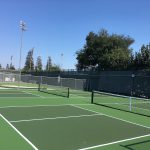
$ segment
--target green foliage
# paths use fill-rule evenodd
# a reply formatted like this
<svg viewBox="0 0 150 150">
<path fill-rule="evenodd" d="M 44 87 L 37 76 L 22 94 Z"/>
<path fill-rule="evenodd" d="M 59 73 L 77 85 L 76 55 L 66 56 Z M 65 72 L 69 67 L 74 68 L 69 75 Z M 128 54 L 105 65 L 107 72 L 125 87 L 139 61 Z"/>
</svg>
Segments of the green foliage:
<svg viewBox="0 0 150 150">
<path fill-rule="evenodd" d="M 27 72 L 32 71 L 34 71 L 34 66 L 33 53 L 34 49 L 33 49 L 29 50 L 29 51 L 26 57 L 25 65 L 23 69 L 23 71 Z"/>
<path fill-rule="evenodd" d="M 132 54 L 132 50 L 129 48 L 130 46 L 134 41 L 133 39 L 128 36 L 114 34 L 110 35 L 106 30 L 102 29 L 98 34 L 91 32 L 89 34 L 86 38 L 86 43 L 83 48 L 79 51 L 76 52 L 77 56 L 77 58 L 76 58 L 78 62 L 76 66 L 78 70 L 83 70 L 91 67 L 91 66 L 99 70 L 109 70 L 107 69 L 114 70 L 118 70 L 127 69 L 131 58 L 130 57 Z"/>
<path fill-rule="evenodd" d="M 14 64 L 13 66 L 11 63 L 9 69 L 14 70 L 15 70 Z"/>
<path fill-rule="evenodd" d="M 57 72 L 61 70 L 60 67 L 60 66 L 53 64 L 52 63 L 51 57 L 49 56 L 47 60 L 46 68 L 45 71 L 50 72 Z"/>
<path fill-rule="evenodd" d="M 135 53 L 134 65 L 136 70 L 142 69 L 142 70 L 146 69 L 150 69 L 150 44 L 148 45 L 142 45 L 141 49 L 140 50 L 140 51 Z"/>
<path fill-rule="evenodd" d="M 2 69 L 2 65 L 0 63 L 0 69 Z"/>
<path fill-rule="evenodd" d="M 11 62 L 10 66 L 8 63 L 6 66 L 6 70 L 15 70 L 14 64 L 13 66 Z M 1 63 L 0 65 L 0 69 L 2 69 Z"/>
<path fill-rule="evenodd" d="M 6 65 L 6 70 L 9 70 L 9 64 Z"/>
<path fill-rule="evenodd" d="M 9 68 L 9 69 L 14 70 L 15 70 L 15 68 L 13 64 L 12 63 L 11 61 Z"/>
<path fill-rule="evenodd" d="M 52 73 L 53 71 L 56 72 L 61 71 L 60 66 L 56 65 L 53 65 L 51 68 Z"/>
<path fill-rule="evenodd" d="M 51 71 L 52 65 L 52 61 L 50 55 L 47 60 L 46 69 L 46 71 Z"/>
<path fill-rule="evenodd" d="M 38 56 L 37 59 L 35 69 L 35 71 L 39 72 L 42 71 L 42 61 L 41 56 Z"/>
</svg>

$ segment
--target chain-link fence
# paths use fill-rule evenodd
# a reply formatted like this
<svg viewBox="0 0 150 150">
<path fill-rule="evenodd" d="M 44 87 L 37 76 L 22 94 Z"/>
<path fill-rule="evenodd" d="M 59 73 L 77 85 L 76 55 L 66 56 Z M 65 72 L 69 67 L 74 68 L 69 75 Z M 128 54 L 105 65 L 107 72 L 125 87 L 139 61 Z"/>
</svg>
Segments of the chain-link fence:
<svg viewBox="0 0 150 150">
<path fill-rule="evenodd" d="M 18 82 L 20 79 L 20 75 L 16 74 L 2 73 L 0 73 L 0 82 Z"/>
<path fill-rule="evenodd" d="M 60 76 L 54 77 L 39 76 L 27 75 L 22 75 L 16 74 L 10 73 L 12 74 L 1 72 L 0 75 L 0 82 L 21 82 L 37 84 L 41 83 L 44 84 L 58 86 L 68 87 L 71 89 L 79 90 L 84 91 L 90 91 L 94 90 L 107 92 L 125 95 L 130 95 L 140 97 L 150 98 L 150 76 L 148 75 L 125 73 L 124 72 L 114 73 L 108 72 L 110 73 L 105 73 L 98 75 L 86 75 L 85 78 L 80 78 L 80 75 L 76 76 L 76 78 L 71 78 L 67 75 L 66 79 L 65 76 L 61 77 Z"/>
<path fill-rule="evenodd" d="M 25 75 L 21 75 L 21 79 L 19 74 L 12 74 L 4 73 L 0 73 L 0 82 L 11 83 L 9 82 L 13 83 L 20 82 L 28 83 L 39 84 L 39 83 L 44 84 L 58 86 L 68 87 L 72 89 L 80 90 L 84 90 L 85 88 L 86 83 L 86 79 L 82 79 L 68 78 L 61 78 L 60 76 L 56 77 L 49 77 L 41 76 Z"/>
</svg>

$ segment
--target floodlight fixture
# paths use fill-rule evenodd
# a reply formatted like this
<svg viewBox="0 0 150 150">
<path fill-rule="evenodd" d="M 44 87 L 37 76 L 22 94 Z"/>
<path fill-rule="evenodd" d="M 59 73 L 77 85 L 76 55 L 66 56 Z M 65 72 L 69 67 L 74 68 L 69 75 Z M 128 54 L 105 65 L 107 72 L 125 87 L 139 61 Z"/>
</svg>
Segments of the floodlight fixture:
<svg viewBox="0 0 150 150">
<path fill-rule="evenodd" d="M 26 23 L 22 21 L 20 21 L 20 27 L 22 31 L 26 31 Z"/>
</svg>

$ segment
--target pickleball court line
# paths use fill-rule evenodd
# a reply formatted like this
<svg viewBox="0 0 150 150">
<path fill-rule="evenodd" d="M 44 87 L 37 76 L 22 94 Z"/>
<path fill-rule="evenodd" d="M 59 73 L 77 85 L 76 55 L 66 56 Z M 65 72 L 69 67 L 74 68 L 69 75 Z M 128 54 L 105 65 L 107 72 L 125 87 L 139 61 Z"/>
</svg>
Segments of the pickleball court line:
<svg viewBox="0 0 150 150">
<path fill-rule="evenodd" d="M 11 121 L 8 121 L 1 113 L 0 116 L 7 124 L 21 136 L 33 149 L 34 147 L 34 150 L 38 150 L 38 148 L 30 141 L 16 128 L 9 122 Z"/>
<path fill-rule="evenodd" d="M 58 105 L 53 104 L 51 105 L 25 105 L 27 106 L 20 105 L 16 106 L 18 105 L 3 106 L 0 106 L 0 110 L 2 107 L 2 109 L 9 108 L 14 108 L 17 107 L 15 108 L 21 107 L 19 108 L 23 107 L 22 108 L 26 107 L 24 108 L 28 107 L 26 108 L 30 107 L 28 108 L 33 107 L 33 108 L 36 107 L 56 107 L 67 106 L 71 106 L 71 104 L 56 104 Z M 93 105 L 91 104 L 82 104 L 79 103 L 75 104 L 72 105 Z M 91 112 L 91 111 L 90 110 L 90 112 Z M 97 112 L 96 111 L 96 113 L 97 113 Z"/>
<path fill-rule="evenodd" d="M 102 115 L 107 117 L 119 120 L 125 122 L 139 126 L 150 129 L 150 126 L 147 126 L 136 123 L 129 121 L 119 118 L 109 115 L 102 113 L 101 112 Z M 87 110 L 93 112 L 92 110 L 80 107 L 81 106 L 74 105 L 70 105 L 84 110 Z M 95 112 L 96 114 L 96 111 L 94 111 Z M 99 112 L 97 112 L 97 113 L 98 113 Z"/>
<path fill-rule="evenodd" d="M 75 118 L 88 117 L 99 116 L 102 114 L 93 114 L 89 115 L 83 115 L 73 116 L 59 117 L 55 117 L 43 118 L 35 119 L 37 118 L 33 119 L 19 120 L 14 120 L 8 122 L 15 123 L 28 122 L 38 121 L 51 120 L 64 119 Z"/>
<path fill-rule="evenodd" d="M 111 145 L 119 143 L 133 140 L 142 138 L 147 137 L 149 137 L 150 135 L 150 134 L 148 134 L 146 135 L 140 136 L 126 139 L 112 142 L 104 144 L 97 145 L 89 147 L 78 149 L 79 150 L 87 150 L 100 147 Z"/>
<path fill-rule="evenodd" d="M 41 98 L 45 98 L 45 97 L 40 95 L 31 93 L 26 91 L 21 91 L 23 92 L 30 95 L 36 96 Z"/>
</svg>

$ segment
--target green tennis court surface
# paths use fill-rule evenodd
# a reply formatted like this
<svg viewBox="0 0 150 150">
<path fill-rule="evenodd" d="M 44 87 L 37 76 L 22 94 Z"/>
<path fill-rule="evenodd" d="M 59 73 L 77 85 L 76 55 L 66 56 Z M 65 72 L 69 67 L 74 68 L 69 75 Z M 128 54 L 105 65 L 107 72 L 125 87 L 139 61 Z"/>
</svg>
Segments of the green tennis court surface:
<svg viewBox="0 0 150 150">
<path fill-rule="evenodd" d="M 0 90 L 0 95 L 2 94 L 4 96 L 0 96 L 0 121 L 1 127 L 0 131 L 1 133 L 0 137 L 3 144 L 0 144 L 0 149 L 4 149 L 6 150 L 13 149 L 32 150 L 30 149 L 41 150 L 56 150 L 97 149 L 110 149 L 121 150 L 123 149 L 148 150 L 150 146 L 150 122 L 149 117 L 142 116 L 108 108 L 91 104 L 91 93 L 87 92 L 80 91 L 70 90 L 70 98 L 40 92 L 36 89 L 23 89 L 15 90 L 6 90 L 6 93 L 4 90 Z M 9 92 L 14 95 L 10 97 Z"/>
<path fill-rule="evenodd" d="M 22 91 L 24 90 L 19 90 L 15 89 L 17 90 L 11 89 L 4 89 L 2 90 L 1 88 L 0 93 L 0 97 L 37 97 L 37 95 L 33 95 L 31 92 L 30 90 L 30 92 L 26 90 Z"/>
</svg>

